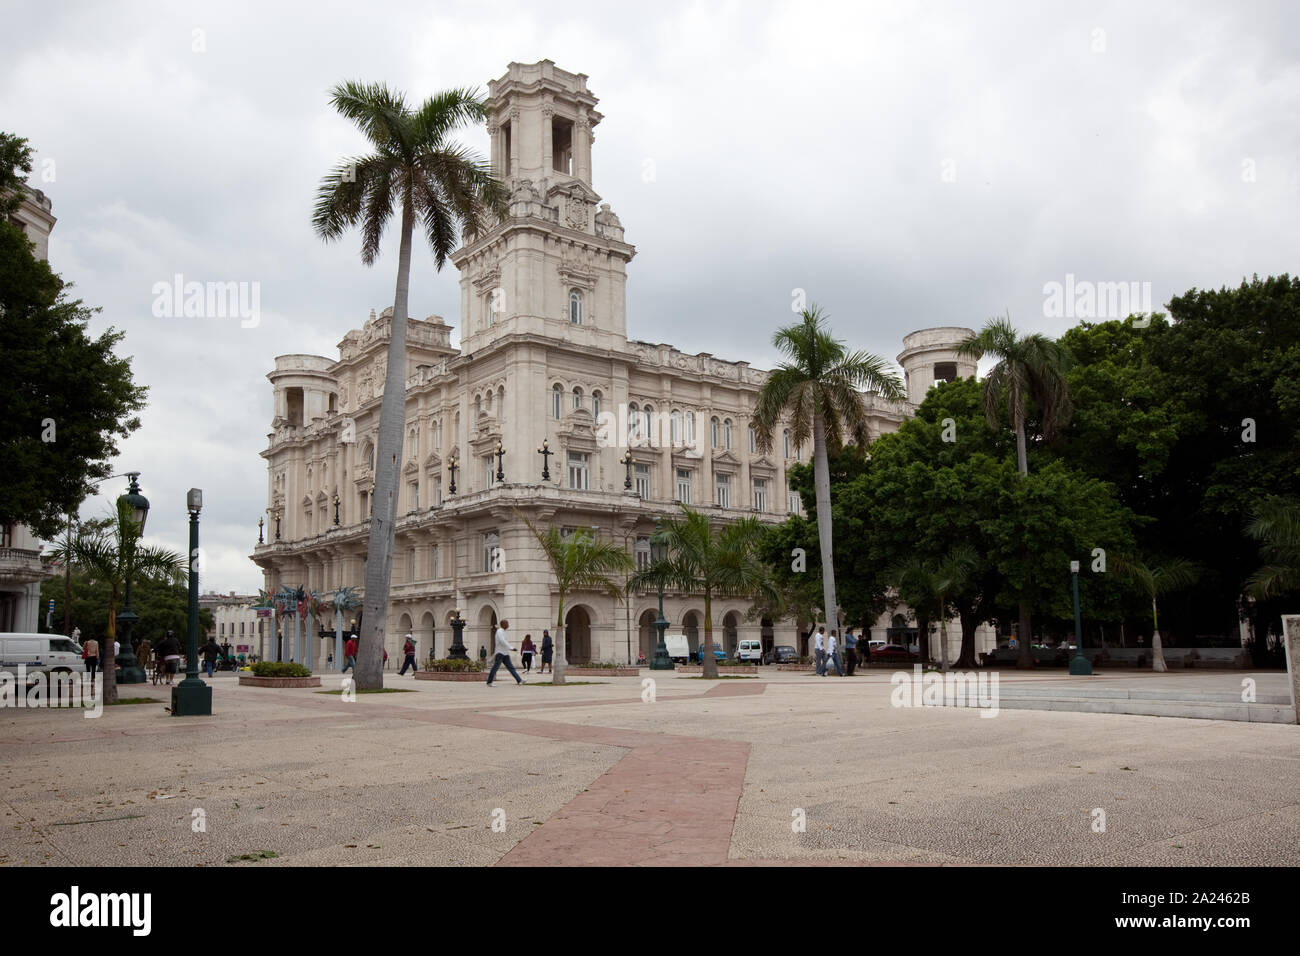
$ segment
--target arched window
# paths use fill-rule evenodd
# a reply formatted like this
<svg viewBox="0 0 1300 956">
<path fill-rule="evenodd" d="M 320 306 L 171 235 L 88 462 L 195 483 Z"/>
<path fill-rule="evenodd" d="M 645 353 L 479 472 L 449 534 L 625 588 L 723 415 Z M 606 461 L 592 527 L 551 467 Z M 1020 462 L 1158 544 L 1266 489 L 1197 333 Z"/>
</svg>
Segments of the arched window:
<svg viewBox="0 0 1300 956">
<path fill-rule="evenodd" d="M 488 414 L 491 414 L 493 401 L 493 392 L 489 389 L 485 395 L 485 408 Z"/>
<path fill-rule="evenodd" d="M 569 294 L 569 317 L 571 324 L 580 325 L 583 323 L 583 294 L 581 290 L 576 289 L 572 289 Z"/>
<path fill-rule="evenodd" d="M 594 417 L 598 420 L 601 413 L 601 401 L 602 395 L 600 391 L 596 390 L 592 392 L 592 412 Z"/>
<path fill-rule="evenodd" d="M 720 423 L 716 416 L 711 418 L 711 447 L 715 449 L 719 447 L 720 433 L 719 435 Z"/>
<path fill-rule="evenodd" d="M 675 409 L 670 412 L 670 443 L 674 446 L 680 445 L 684 442 L 682 427 L 682 416 L 680 410 Z"/>
<path fill-rule="evenodd" d="M 756 433 L 754 428 L 751 424 L 748 428 L 748 442 L 749 452 L 752 454 L 756 453 Z"/>
<path fill-rule="evenodd" d="M 653 445 L 662 436 L 657 436 L 652 433 L 653 415 L 653 408 L 648 404 L 643 407 L 642 414 L 642 437 Z"/>
<path fill-rule="evenodd" d="M 790 433 L 788 429 L 783 431 L 784 449 L 784 456 L 787 461 L 792 458 L 792 451 Z"/>
<path fill-rule="evenodd" d="M 579 387 L 575 386 L 572 391 L 572 406 L 575 411 L 582 407 L 583 390 Z"/>
<path fill-rule="evenodd" d="M 474 403 L 473 424 L 477 427 L 482 414 L 482 395 L 476 395 L 474 399 Z"/>
<path fill-rule="evenodd" d="M 639 445 L 641 433 L 640 429 L 641 421 L 638 404 L 633 402 L 628 405 L 628 440 L 631 445 Z"/>
<path fill-rule="evenodd" d="M 557 383 L 552 387 L 552 413 L 554 419 L 559 420 L 562 418 L 562 389 L 561 385 Z"/>
<path fill-rule="evenodd" d="M 732 423 L 730 419 L 725 419 L 723 425 L 723 431 L 724 447 L 726 450 L 730 450 L 732 446 Z"/>
</svg>

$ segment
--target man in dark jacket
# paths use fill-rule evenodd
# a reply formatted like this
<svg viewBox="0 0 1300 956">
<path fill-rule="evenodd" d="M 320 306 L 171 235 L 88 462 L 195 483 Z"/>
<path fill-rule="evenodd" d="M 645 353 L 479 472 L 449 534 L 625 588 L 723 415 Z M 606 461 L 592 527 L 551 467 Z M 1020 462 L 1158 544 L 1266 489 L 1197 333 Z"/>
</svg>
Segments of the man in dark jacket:
<svg viewBox="0 0 1300 956">
<path fill-rule="evenodd" d="M 211 636 L 201 650 L 203 657 L 203 666 L 209 678 L 213 676 L 216 661 L 222 654 L 221 648 Z"/>
</svg>

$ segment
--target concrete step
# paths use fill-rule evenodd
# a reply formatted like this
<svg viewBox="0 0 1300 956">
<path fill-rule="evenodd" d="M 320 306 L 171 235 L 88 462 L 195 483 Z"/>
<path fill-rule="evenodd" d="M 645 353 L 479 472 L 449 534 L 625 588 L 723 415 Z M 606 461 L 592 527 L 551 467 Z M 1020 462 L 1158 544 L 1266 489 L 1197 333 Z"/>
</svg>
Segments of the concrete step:
<svg viewBox="0 0 1300 956">
<path fill-rule="evenodd" d="M 1295 713 L 1289 704 L 1225 702 L 1181 700 L 1066 697 L 1013 697 L 1001 694 L 998 703 L 1000 709 L 1061 711 L 1137 715 L 1295 724 Z"/>
<path fill-rule="evenodd" d="M 1057 698 L 1064 697 L 1086 699 L 1142 700 L 1232 703 L 1242 703 L 1240 691 L 1196 691 L 1188 689 L 1150 689 L 1098 686 L 1092 687 L 1071 682 L 1054 687 L 1032 687 L 1013 685 L 1000 686 L 999 691 L 1002 699 L 1015 698 Z M 1255 704 L 1290 705 L 1289 695 L 1284 694 L 1258 694 Z"/>
</svg>

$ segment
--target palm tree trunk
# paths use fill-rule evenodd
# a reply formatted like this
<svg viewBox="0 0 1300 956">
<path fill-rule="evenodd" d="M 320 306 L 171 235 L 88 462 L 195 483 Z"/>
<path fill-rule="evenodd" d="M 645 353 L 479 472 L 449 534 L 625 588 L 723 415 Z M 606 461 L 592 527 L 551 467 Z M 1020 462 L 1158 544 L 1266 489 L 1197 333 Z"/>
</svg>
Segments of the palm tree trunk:
<svg viewBox="0 0 1300 956">
<path fill-rule="evenodd" d="M 954 666 L 960 668 L 972 668 L 976 666 L 975 645 L 975 634 L 978 623 L 975 618 L 973 610 L 959 605 L 959 618 L 961 626 L 961 646 L 959 656 Z"/>
<path fill-rule="evenodd" d="M 1021 476 L 1028 476 L 1026 439 L 1024 429 L 1023 420 L 1016 424 L 1015 430 L 1017 449 L 1018 466 Z"/>
<path fill-rule="evenodd" d="M 814 440 L 814 470 L 817 517 L 822 568 L 824 601 L 823 613 L 829 630 L 838 630 L 837 603 L 833 563 L 832 536 L 832 520 L 827 452 L 824 421 L 821 414 L 815 414 L 813 422 Z"/>
<path fill-rule="evenodd" d="M 1153 641 L 1152 648 L 1153 652 L 1152 669 L 1157 672 L 1166 672 L 1168 669 L 1163 656 L 1162 644 L 1158 627 L 1158 613 L 1156 600 L 1153 596 Z"/>
<path fill-rule="evenodd" d="M 553 643 L 552 684 L 564 684 L 567 664 L 565 653 L 565 639 L 564 616 L 565 593 L 561 591 L 559 595 L 559 603 L 555 638 Z"/>
<path fill-rule="evenodd" d="M 949 668 L 946 608 L 941 607 L 940 614 L 940 665 L 942 670 L 946 672 Z"/>
<path fill-rule="evenodd" d="M 929 663 L 931 658 L 931 651 L 928 630 L 920 626 L 920 620 L 918 617 L 918 643 L 919 657 L 920 661 L 923 665 Z"/>
<path fill-rule="evenodd" d="M 116 639 L 116 602 L 110 604 L 109 610 L 107 634 L 100 653 L 100 671 L 103 676 L 103 704 L 110 704 L 116 703 L 118 699 L 118 690 L 116 682 L 116 663 L 114 649 L 114 643 Z"/>
<path fill-rule="evenodd" d="M 362 616 L 366 633 L 361 642 L 356 669 L 356 689 L 377 689 L 383 686 L 382 662 L 391 578 L 400 458 L 405 428 L 406 330 L 414 214 L 410 192 L 403 197 L 399 270 L 397 278 L 378 435 L 373 505 L 365 573 L 365 592 Z"/>
<path fill-rule="evenodd" d="M 705 641 L 701 648 L 702 675 L 704 679 L 714 680 L 718 678 L 717 662 L 713 652 L 711 601 L 711 591 L 706 588 L 704 609 L 705 623 Z"/>
</svg>

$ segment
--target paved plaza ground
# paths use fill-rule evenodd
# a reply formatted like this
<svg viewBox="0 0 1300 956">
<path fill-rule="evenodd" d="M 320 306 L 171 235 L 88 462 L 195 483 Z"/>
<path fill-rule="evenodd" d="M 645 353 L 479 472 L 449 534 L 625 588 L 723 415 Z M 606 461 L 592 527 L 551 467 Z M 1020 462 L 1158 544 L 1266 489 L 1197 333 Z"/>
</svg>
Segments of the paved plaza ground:
<svg viewBox="0 0 1300 956">
<path fill-rule="evenodd" d="M 240 855 L 272 850 L 277 856 L 243 866 L 311 865 L 868 864 L 1300 865 L 1300 727 L 1274 723 L 1007 709 L 988 719 L 975 709 L 891 707 L 889 670 L 828 679 L 764 668 L 761 677 L 713 682 L 642 670 L 657 679 L 655 702 L 643 702 L 642 678 L 573 678 L 597 683 L 554 687 L 534 674 L 529 685 L 426 682 L 387 673 L 386 685 L 414 691 L 344 699 L 308 690 L 241 688 L 234 676 L 216 676 L 212 718 L 173 718 L 163 709 L 171 694 L 150 685 L 121 688 L 124 696 L 149 696 L 159 703 L 111 707 L 97 720 L 69 710 L 3 710 L 0 865 L 221 865 Z M 1239 693 L 1243 672 L 1164 674 L 1125 672 L 1110 679 L 1128 685 Z M 1003 688 L 1106 678 L 1003 671 Z M 1286 694 L 1284 674 L 1259 673 L 1260 694 Z M 322 690 L 338 687 L 338 675 L 324 673 Z"/>
</svg>

